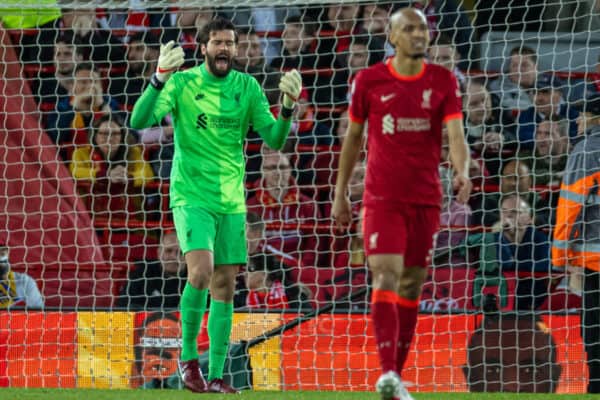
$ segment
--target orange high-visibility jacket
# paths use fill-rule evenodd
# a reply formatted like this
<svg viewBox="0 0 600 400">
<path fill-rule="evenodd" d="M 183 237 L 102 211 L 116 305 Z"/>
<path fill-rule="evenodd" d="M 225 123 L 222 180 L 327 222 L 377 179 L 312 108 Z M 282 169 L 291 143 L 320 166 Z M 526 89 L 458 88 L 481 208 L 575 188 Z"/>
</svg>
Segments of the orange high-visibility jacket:
<svg viewBox="0 0 600 400">
<path fill-rule="evenodd" d="M 556 225 L 554 231 L 552 249 L 552 264 L 556 267 L 576 266 L 583 267 L 600 272 L 600 126 L 596 126 L 586 132 L 586 134 L 575 146 L 569 156 L 562 183 L 557 210 Z"/>
</svg>

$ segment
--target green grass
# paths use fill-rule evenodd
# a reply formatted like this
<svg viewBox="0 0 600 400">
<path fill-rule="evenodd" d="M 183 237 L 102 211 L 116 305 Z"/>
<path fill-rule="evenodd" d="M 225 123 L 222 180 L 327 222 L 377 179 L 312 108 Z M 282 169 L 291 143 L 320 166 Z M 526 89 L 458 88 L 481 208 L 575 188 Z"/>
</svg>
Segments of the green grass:
<svg viewBox="0 0 600 400">
<path fill-rule="evenodd" d="M 144 400 L 182 400 L 191 399 L 230 400 L 234 399 L 243 400 L 249 399 L 256 400 L 262 399 L 271 400 L 347 400 L 376 400 L 380 399 L 375 393 L 351 392 L 283 392 L 247 391 L 238 396 L 224 395 L 200 395 L 185 391 L 161 390 L 105 390 L 83 389 L 0 389 L 0 400 L 50 400 L 54 399 L 67 400 L 117 400 L 121 399 Z M 420 393 L 414 394 L 415 399 L 430 400 L 529 400 L 556 399 L 598 399 L 598 397 L 580 394 L 574 395 L 524 394 L 510 394 L 500 393 L 480 394 L 458 393 Z"/>
</svg>

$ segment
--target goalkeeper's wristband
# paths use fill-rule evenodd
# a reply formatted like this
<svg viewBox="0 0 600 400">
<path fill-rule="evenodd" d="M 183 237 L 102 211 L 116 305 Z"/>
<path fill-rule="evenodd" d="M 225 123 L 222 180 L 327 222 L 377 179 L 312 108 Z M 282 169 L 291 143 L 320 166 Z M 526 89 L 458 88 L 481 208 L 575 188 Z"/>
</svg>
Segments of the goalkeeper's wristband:
<svg viewBox="0 0 600 400">
<path fill-rule="evenodd" d="M 160 90 L 164 88 L 165 83 L 160 81 L 157 77 L 155 72 L 155 74 L 152 74 L 150 81 L 150 83 L 155 89 Z"/>
<path fill-rule="evenodd" d="M 281 108 L 281 113 L 282 118 L 287 119 L 291 118 L 293 114 L 294 108 L 288 108 L 282 105 Z"/>
</svg>

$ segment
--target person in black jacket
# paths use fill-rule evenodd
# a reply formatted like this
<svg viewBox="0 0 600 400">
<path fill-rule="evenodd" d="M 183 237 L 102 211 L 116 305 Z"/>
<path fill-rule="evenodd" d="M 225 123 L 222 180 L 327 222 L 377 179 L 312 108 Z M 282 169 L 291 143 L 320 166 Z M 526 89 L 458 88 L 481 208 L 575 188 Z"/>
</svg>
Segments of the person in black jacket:
<svg viewBox="0 0 600 400">
<path fill-rule="evenodd" d="M 117 305 L 129 309 L 178 308 L 181 294 L 186 282 L 186 270 L 175 231 L 163 233 L 160 243 L 158 260 L 138 263 L 134 269 L 130 271 L 127 284 L 121 292 Z"/>
</svg>

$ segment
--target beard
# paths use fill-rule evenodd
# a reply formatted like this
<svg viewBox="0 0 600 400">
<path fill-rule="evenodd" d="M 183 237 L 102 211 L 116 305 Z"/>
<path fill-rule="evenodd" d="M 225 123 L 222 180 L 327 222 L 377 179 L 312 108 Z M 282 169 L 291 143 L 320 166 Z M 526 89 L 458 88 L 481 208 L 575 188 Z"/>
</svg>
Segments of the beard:
<svg viewBox="0 0 600 400">
<path fill-rule="evenodd" d="M 213 56 L 207 53 L 206 56 L 206 61 L 211 72 L 216 76 L 221 78 L 226 76 L 232 68 L 233 61 L 233 57 L 222 55 L 224 54 Z M 224 59 L 222 58 L 227 58 L 227 66 L 225 70 L 218 69 L 216 64 L 217 60 Z"/>
</svg>

